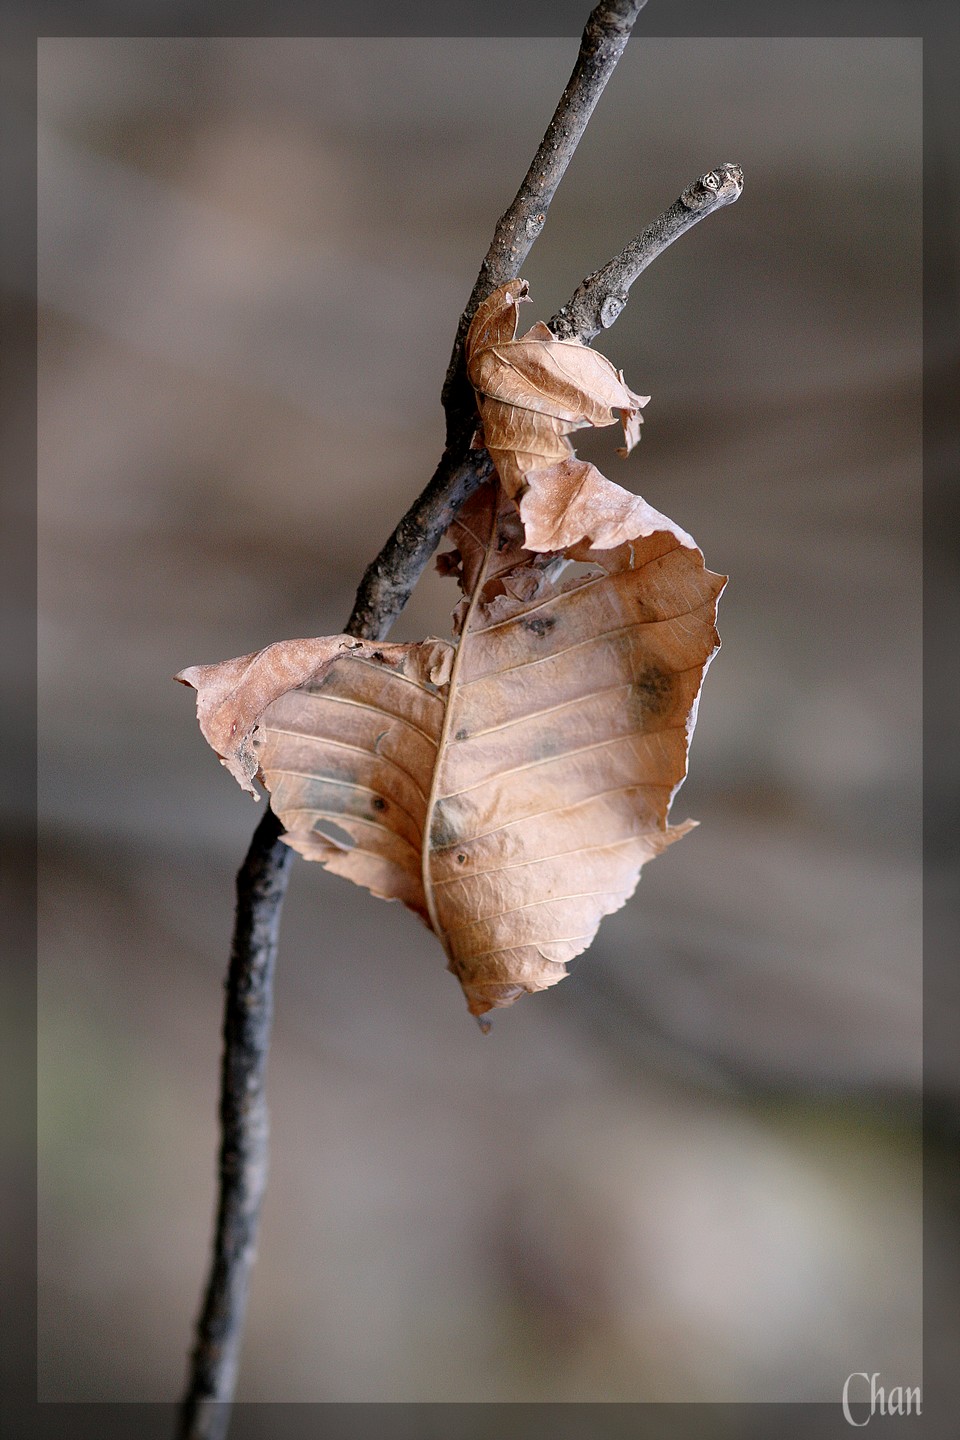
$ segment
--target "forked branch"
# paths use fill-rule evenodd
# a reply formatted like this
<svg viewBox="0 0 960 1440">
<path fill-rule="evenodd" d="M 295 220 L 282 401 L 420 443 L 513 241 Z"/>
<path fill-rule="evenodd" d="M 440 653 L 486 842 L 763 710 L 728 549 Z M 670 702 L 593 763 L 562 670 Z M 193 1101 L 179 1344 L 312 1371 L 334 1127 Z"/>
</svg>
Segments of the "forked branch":
<svg viewBox="0 0 960 1440">
<path fill-rule="evenodd" d="M 383 639 L 404 607 L 413 588 L 460 507 L 493 472 L 487 450 L 469 448 L 476 421 L 475 405 L 470 395 L 470 424 L 458 442 L 447 446 L 431 481 L 412 505 L 363 576 L 345 632 L 366 639 Z M 648 226 L 614 258 L 587 278 L 547 324 L 559 339 L 579 339 L 586 344 L 614 323 L 626 303 L 631 285 L 648 265 L 681 235 L 707 216 L 738 199 L 744 182 L 741 168 L 725 162 L 692 183 L 671 207 Z"/>
<path fill-rule="evenodd" d="M 267 1165 L 267 1114 L 264 1089 L 272 1006 L 272 983 L 282 905 L 293 856 L 270 809 L 259 823 L 237 880 L 236 919 L 227 980 L 220 1109 L 221 1129 L 218 1208 L 211 1266 L 205 1289 L 179 1428 L 180 1440 L 223 1440 L 228 1428 Z M 470 447 L 478 417 L 463 371 L 463 341 L 478 304 L 503 282 L 516 277 L 544 223 L 550 203 L 604 87 L 624 49 L 643 0 L 603 0 L 588 18 L 575 68 L 517 197 L 500 221 L 459 324 L 443 392 L 448 441 L 435 473 L 364 574 L 345 632 L 368 640 L 384 639 L 428 561 L 464 501 L 494 472 L 487 451 Z M 606 266 L 586 278 L 549 324 L 559 338 L 577 337 L 587 342 L 614 322 L 626 302 L 630 285 L 659 252 L 704 216 L 737 198 L 743 179 L 737 166 L 723 165 L 691 186 L 677 202 Z"/>
</svg>

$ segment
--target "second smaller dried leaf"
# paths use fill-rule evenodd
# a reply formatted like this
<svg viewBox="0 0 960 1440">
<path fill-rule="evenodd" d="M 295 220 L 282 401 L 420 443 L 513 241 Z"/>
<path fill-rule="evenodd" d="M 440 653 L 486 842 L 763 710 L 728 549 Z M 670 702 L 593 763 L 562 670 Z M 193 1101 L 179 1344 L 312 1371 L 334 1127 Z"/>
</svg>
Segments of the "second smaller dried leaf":
<svg viewBox="0 0 960 1440">
<path fill-rule="evenodd" d="M 529 298 L 527 282 L 516 279 L 498 288 L 477 310 L 466 339 L 467 373 L 477 398 L 485 442 L 507 494 L 518 502 L 528 551 L 566 550 L 583 542 L 595 549 L 609 549 L 653 533 L 652 512 L 643 500 L 605 478 L 595 466 L 576 457 L 567 435 L 578 429 L 622 423 L 625 444 L 618 453 L 625 457 L 640 439 L 641 411 L 651 397 L 635 395 L 607 357 L 576 340 L 558 340 L 541 321 L 516 339 L 519 305 Z"/>
</svg>

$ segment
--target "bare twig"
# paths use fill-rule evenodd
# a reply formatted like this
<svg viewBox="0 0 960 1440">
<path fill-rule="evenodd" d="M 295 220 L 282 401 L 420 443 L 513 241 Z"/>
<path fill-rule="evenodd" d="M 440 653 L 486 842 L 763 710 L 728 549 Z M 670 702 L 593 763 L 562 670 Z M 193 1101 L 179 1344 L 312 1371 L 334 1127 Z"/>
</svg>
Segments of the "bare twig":
<svg viewBox="0 0 960 1440">
<path fill-rule="evenodd" d="M 259 1216 L 267 1175 L 268 1115 L 265 1094 L 265 1072 L 272 1014 L 273 973 L 278 943 L 280 915 L 293 851 L 280 841 L 281 825 L 269 809 L 259 824 L 236 882 L 237 901 L 234 933 L 226 986 L 220 1102 L 221 1143 L 219 1165 L 220 1185 L 213 1258 L 191 1363 L 191 1384 L 180 1414 L 180 1435 L 188 1440 L 220 1440 L 226 1435 L 237 1373 L 249 1279 L 254 1259 Z"/>
<path fill-rule="evenodd" d="M 457 439 L 457 421 L 464 409 L 472 415 L 472 399 L 463 368 L 463 347 L 469 325 L 479 304 L 501 284 L 516 277 L 546 221 L 548 208 L 607 82 L 625 48 L 638 15 L 647 0 L 601 0 L 588 17 L 574 69 L 521 186 L 509 208 L 499 220 L 470 297 L 460 319 L 441 398 L 447 418 L 447 446 Z"/>
<path fill-rule="evenodd" d="M 267 1115 L 264 1086 L 272 1003 L 272 982 L 281 908 L 293 856 L 270 809 L 257 828 L 237 880 L 237 910 L 227 985 L 221 1089 L 221 1141 L 218 1206 L 213 1259 L 206 1286 L 179 1430 L 181 1440 L 222 1440 L 228 1428 L 267 1163 Z M 471 393 L 463 394 L 456 383 L 464 338 L 477 304 L 502 282 L 515 277 L 542 226 L 546 210 L 605 83 L 623 51 L 633 23 L 645 0 L 609 0 L 597 6 L 588 20 L 577 65 L 522 189 L 500 223 L 459 326 L 443 397 L 448 427 L 447 445 L 433 477 L 364 574 L 345 632 L 372 641 L 385 637 L 429 559 L 463 502 L 494 472 L 486 450 L 470 448 L 477 418 Z M 635 276 L 684 229 L 737 195 L 708 196 L 706 179 L 681 196 L 682 215 L 673 207 L 604 269 L 584 281 L 550 327 L 588 340 L 612 320 L 609 296 L 625 296 Z"/>
<path fill-rule="evenodd" d="M 368 567 L 360 584 L 345 633 L 372 640 L 383 639 L 404 607 L 417 580 L 460 507 L 479 486 L 493 474 L 492 463 L 486 449 L 469 449 L 469 436 L 464 444 L 446 449 L 431 480 L 406 513 L 377 556 Z"/>
<path fill-rule="evenodd" d="M 743 175 L 740 166 L 728 162 L 707 173 L 686 189 L 672 206 L 602 268 L 584 279 L 572 297 L 549 321 L 549 328 L 561 339 L 579 338 L 587 343 L 614 323 L 626 304 L 630 287 L 644 269 L 676 239 L 706 216 L 735 201 L 742 191 Z"/>
</svg>

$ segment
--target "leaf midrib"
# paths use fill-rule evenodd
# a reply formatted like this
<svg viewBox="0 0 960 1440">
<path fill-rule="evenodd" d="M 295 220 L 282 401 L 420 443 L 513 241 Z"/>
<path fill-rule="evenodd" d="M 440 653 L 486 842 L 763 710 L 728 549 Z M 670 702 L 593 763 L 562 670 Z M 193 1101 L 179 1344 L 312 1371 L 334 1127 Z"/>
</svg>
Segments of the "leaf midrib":
<svg viewBox="0 0 960 1440">
<path fill-rule="evenodd" d="M 430 867 L 433 850 L 431 839 L 432 821 L 438 797 L 437 793 L 441 766 L 445 754 L 463 658 L 469 638 L 470 624 L 481 597 L 498 525 L 499 507 L 495 502 L 491 507 L 491 524 L 483 558 L 462 624 L 448 684 L 446 707 L 439 737 L 425 814 L 422 847 L 421 880 L 431 926 L 448 955 L 452 958 L 446 932 L 440 922 Z"/>
</svg>

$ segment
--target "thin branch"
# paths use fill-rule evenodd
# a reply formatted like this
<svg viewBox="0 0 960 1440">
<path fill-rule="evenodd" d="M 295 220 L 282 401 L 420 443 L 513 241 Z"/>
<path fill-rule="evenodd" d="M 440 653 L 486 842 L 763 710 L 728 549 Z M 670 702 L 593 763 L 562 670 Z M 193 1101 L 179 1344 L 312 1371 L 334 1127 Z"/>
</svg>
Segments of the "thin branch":
<svg viewBox="0 0 960 1440">
<path fill-rule="evenodd" d="M 265 1098 L 265 1075 L 272 1007 L 272 984 L 281 910 L 293 853 L 281 840 L 281 824 L 269 809 L 257 828 L 237 880 L 237 909 L 227 982 L 220 1106 L 221 1138 L 218 1205 L 213 1259 L 205 1290 L 185 1399 L 180 1414 L 180 1440 L 223 1440 L 229 1424 L 260 1208 L 266 1182 L 268 1119 Z M 589 17 L 575 70 L 522 188 L 500 223 L 459 326 L 443 395 L 448 428 L 448 443 L 432 479 L 401 521 L 363 577 L 345 633 L 368 639 L 384 639 L 429 559 L 463 502 L 494 472 L 487 451 L 470 447 L 477 420 L 472 395 L 457 388 L 464 337 L 477 304 L 502 282 L 516 276 L 545 220 L 546 210 L 604 86 L 625 47 L 631 27 L 645 0 L 606 0 Z M 589 341 L 601 326 L 591 329 L 594 302 L 609 316 L 611 294 L 625 298 L 630 284 L 655 255 L 698 219 L 737 196 L 694 198 L 695 186 L 681 197 L 684 215 L 668 212 L 604 269 L 586 280 L 557 316 L 567 333 Z"/>
<path fill-rule="evenodd" d="M 268 1115 L 265 1093 L 265 1073 L 272 1015 L 273 974 L 278 945 L 281 908 L 294 852 L 280 841 L 281 825 L 269 809 L 258 826 L 236 881 L 237 901 L 234 933 L 226 985 L 220 1101 L 219 1199 L 212 1264 L 192 1357 L 190 1388 L 181 1410 L 179 1434 L 187 1440 L 221 1440 L 226 1435 L 237 1373 L 250 1273 L 253 1266 L 260 1209 L 266 1185 L 268 1149 Z"/>
<path fill-rule="evenodd" d="M 469 438 L 464 444 L 446 449 L 430 482 L 409 508 L 377 556 L 368 567 L 360 584 L 345 633 L 371 640 L 384 640 L 396 618 L 404 608 L 413 588 L 441 539 L 452 523 L 460 507 L 493 473 L 492 463 L 486 449 L 469 449 Z"/>
<path fill-rule="evenodd" d="M 738 199 L 742 191 L 743 175 L 741 166 L 727 162 L 706 173 L 686 189 L 672 206 L 602 268 L 584 279 L 572 297 L 548 323 L 559 339 L 579 338 L 588 344 L 599 332 L 613 324 L 626 304 L 630 287 L 647 266 L 680 236 L 708 215 Z"/>
<path fill-rule="evenodd" d="M 470 450 L 477 421 L 475 403 L 463 367 L 463 345 L 477 306 L 501 284 L 516 277 L 546 221 L 548 209 L 602 93 L 627 44 L 635 21 L 646 0 L 601 0 L 587 19 L 575 65 L 543 138 L 513 202 L 499 220 L 466 306 L 460 317 L 442 394 L 447 429 L 446 448 L 430 483 L 412 505 L 363 577 L 345 632 L 365 639 L 384 639 L 461 504 L 494 472 L 486 450 Z"/>
<path fill-rule="evenodd" d="M 604 89 L 625 48 L 638 15 L 647 0 L 602 0 L 588 16 L 575 66 L 540 145 L 512 203 L 498 222 L 470 297 L 460 319 L 442 393 L 442 402 L 447 418 L 447 445 L 457 438 L 456 422 L 462 410 L 472 413 L 472 400 L 463 367 L 463 346 L 470 323 L 479 304 L 500 285 L 517 277 L 530 249 L 544 227 L 551 202 Z"/>
</svg>

